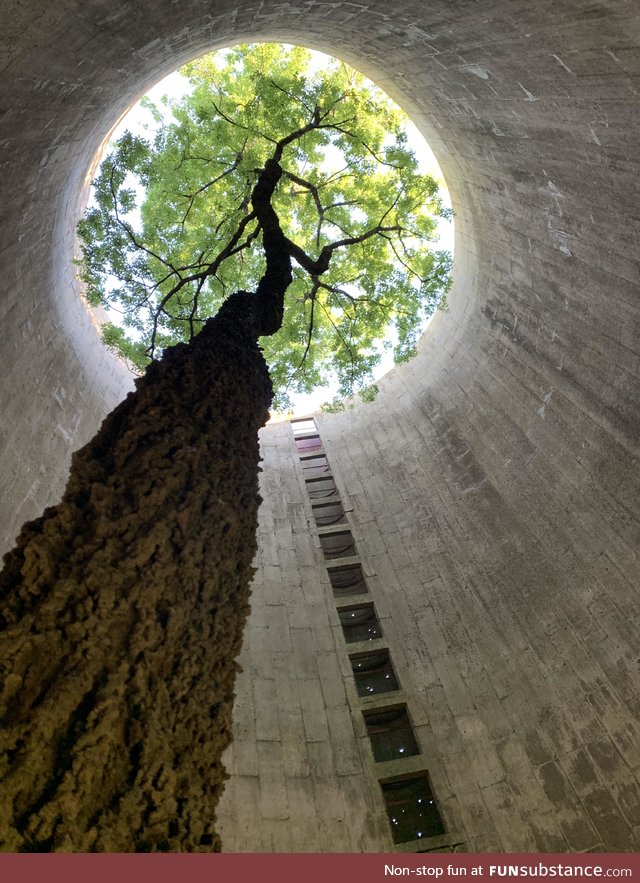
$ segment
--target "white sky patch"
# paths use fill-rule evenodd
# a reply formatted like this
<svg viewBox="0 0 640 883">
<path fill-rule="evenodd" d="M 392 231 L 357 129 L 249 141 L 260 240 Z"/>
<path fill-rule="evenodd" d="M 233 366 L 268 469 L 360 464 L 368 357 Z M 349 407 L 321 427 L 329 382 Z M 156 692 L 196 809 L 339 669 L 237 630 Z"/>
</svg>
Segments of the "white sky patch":
<svg viewBox="0 0 640 883">
<path fill-rule="evenodd" d="M 432 176 L 439 184 L 439 194 L 445 208 L 451 208 L 450 198 L 443 176 L 433 152 L 413 122 L 408 121 L 406 125 L 407 143 L 416 156 L 420 173 Z M 170 122 L 172 117 L 170 104 L 178 101 L 192 90 L 186 77 L 175 71 L 157 83 L 146 95 L 160 111 L 166 110 L 166 123 Z M 115 141 L 127 131 L 142 138 L 152 138 L 163 124 L 157 121 L 149 110 L 141 106 L 138 101 L 127 113 L 113 131 L 110 140 Z M 286 416 L 299 416 L 318 410 L 323 403 L 333 399 L 337 392 L 337 383 L 331 380 L 327 386 L 319 388 L 308 394 L 291 394 L 294 405 L 293 412 Z M 434 249 L 447 251 L 454 255 L 454 221 L 440 218 L 437 225 L 437 234 L 434 244 Z M 373 384 L 393 367 L 393 351 L 394 336 L 391 332 L 385 349 L 383 344 L 379 349 L 381 360 L 374 372 Z M 316 51 L 312 51 L 311 73 L 332 62 L 331 57 Z M 137 209 L 129 218 L 134 224 L 140 219 Z M 423 332 L 431 320 L 425 320 Z"/>
</svg>

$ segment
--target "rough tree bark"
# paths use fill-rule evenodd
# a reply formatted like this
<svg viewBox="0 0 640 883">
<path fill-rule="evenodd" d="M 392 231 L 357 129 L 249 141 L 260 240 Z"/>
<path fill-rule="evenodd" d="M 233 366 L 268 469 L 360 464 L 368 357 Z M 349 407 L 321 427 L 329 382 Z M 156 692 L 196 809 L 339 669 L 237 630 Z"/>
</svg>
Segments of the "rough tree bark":
<svg viewBox="0 0 640 883">
<path fill-rule="evenodd" d="M 281 173 L 278 164 L 267 163 L 254 192 L 254 205 L 261 218 L 267 270 L 255 294 L 237 291 L 191 343 L 174 346 L 137 381 L 137 389 L 107 418 L 97 436 L 73 457 L 70 479 L 61 503 L 25 526 L 0 575 L 0 791 L 0 849 L 14 851 L 212 851 L 220 849 L 213 818 L 225 775 L 219 758 L 229 742 L 235 671 L 248 605 L 258 506 L 258 430 L 267 419 L 273 390 L 256 338 L 279 329 L 291 268 L 278 221 L 268 202 Z"/>
</svg>

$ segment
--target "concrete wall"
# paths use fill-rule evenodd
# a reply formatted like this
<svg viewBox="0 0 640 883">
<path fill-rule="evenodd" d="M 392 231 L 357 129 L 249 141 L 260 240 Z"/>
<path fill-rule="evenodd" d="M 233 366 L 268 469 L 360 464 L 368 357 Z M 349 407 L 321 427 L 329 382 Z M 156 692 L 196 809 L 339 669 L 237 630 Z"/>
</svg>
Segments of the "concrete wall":
<svg viewBox="0 0 640 883">
<path fill-rule="evenodd" d="M 637 659 L 639 363 L 638 218 L 640 23 L 633 0 L 541 2 L 473 0 L 385 3 L 165 2 L 4 2 L 1 9 L 9 40 L 0 57 L 2 195 L 0 329 L 3 541 L 8 546 L 20 522 L 60 494 L 70 450 L 84 441 L 129 383 L 124 371 L 103 353 L 71 285 L 72 227 L 94 153 L 124 108 L 164 73 L 203 50 L 246 38 L 282 38 L 334 52 L 369 74 L 409 111 L 430 141 L 447 178 L 457 215 L 456 282 L 448 311 L 432 323 L 418 359 L 389 377 L 377 402 L 319 423 L 365 569 L 385 620 L 389 643 L 448 831 L 471 849 L 637 849 L 640 845 L 640 688 Z M 262 524 L 263 550 L 239 700 L 232 778 L 221 818 L 227 849 L 371 850 L 391 847 L 378 786 L 321 556 L 290 431 L 277 426 L 264 431 L 266 499 Z"/>
</svg>

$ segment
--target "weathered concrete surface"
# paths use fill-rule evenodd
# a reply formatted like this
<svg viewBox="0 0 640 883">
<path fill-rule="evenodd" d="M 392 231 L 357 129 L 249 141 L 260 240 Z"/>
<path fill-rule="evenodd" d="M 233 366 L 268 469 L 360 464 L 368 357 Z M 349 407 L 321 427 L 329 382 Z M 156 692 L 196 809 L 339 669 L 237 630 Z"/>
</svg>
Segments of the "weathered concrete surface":
<svg viewBox="0 0 640 883">
<path fill-rule="evenodd" d="M 410 111 L 438 154 L 457 210 L 456 281 L 448 313 L 435 319 L 420 357 L 383 385 L 379 403 L 322 424 L 340 488 L 350 496 L 363 563 L 373 554 L 391 630 L 396 629 L 406 668 L 397 665 L 421 711 L 433 780 L 449 829 L 459 829 L 473 849 L 638 849 L 638 826 L 638 577 L 639 296 L 638 221 L 640 22 L 634 0 L 531 2 L 524 0 L 405 0 L 399 3 L 158 2 L 2 2 L 7 42 L 0 63 L 3 226 L 0 235 L 3 288 L 0 303 L 2 518 L 6 547 L 25 518 L 37 515 L 62 489 L 70 450 L 86 439 L 124 388 L 116 366 L 107 369 L 68 280 L 72 226 L 92 155 L 121 111 L 160 75 L 202 50 L 246 37 L 283 38 L 334 51 L 371 75 Z M 268 628 L 258 620 L 247 650 L 259 664 L 281 666 L 263 671 L 264 689 L 243 697 L 248 738 L 221 815 L 226 849 L 374 848 L 388 837 L 366 751 L 353 706 L 300 687 L 333 683 L 326 672 L 345 657 L 328 593 L 307 609 L 268 603 Z M 263 536 L 283 542 L 267 574 L 280 586 L 297 585 L 290 573 L 300 573 L 315 593 L 322 558 L 303 528 L 306 500 L 289 507 L 282 482 L 264 476 L 278 506 L 264 513 Z M 298 468 L 281 429 L 266 432 L 269 469 Z M 290 689 L 290 657 L 272 649 L 289 632 L 300 668 Z M 290 821 L 304 812 L 310 820 L 305 840 Z M 309 729 L 299 742 L 301 702 Z M 276 696 L 281 710 L 277 729 L 272 714 Z M 363 791 L 370 815 L 362 822 Z"/>
</svg>

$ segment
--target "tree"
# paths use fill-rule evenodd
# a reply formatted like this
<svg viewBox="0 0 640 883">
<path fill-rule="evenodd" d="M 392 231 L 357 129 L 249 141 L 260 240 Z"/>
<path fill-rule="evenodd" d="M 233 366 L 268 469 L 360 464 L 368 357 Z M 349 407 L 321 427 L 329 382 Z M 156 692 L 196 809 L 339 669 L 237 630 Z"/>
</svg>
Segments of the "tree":
<svg viewBox="0 0 640 883">
<path fill-rule="evenodd" d="M 380 357 L 380 345 L 393 329 L 395 361 L 410 357 L 423 322 L 441 300 L 449 282 L 450 254 L 432 248 L 437 219 L 445 214 L 434 178 L 419 172 L 416 157 L 407 144 L 404 114 L 379 90 L 341 62 L 310 71 L 311 53 L 299 47 L 260 44 L 206 57 L 186 67 L 194 91 L 168 114 L 147 103 L 158 122 L 169 119 L 152 142 L 126 132 L 102 165 L 95 187 L 96 203 L 80 226 L 84 254 L 83 269 L 90 301 L 119 309 L 122 321 L 105 327 L 105 340 L 140 368 L 169 344 L 192 338 L 231 292 L 242 288 L 256 291 L 265 265 L 266 207 L 276 213 L 281 231 L 278 248 L 293 261 L 291 279 L 286 282 L 286 308 L 280 333 L 262 339 L 279 406 L 287 404 L 287 390 L 310 392 L 334 371 L 343 397 L 366 385 Z M 259 170 L 270 168 L 271 182 L 263 204 L 255 199 Z"/>
<path fill-rule="evenodd" d="M 96 437 L 75 455 L 63 501 L 24 527 L 0 574 L 0 782 L 0 847 L 6 850 L 194 851 L 219 849 L 213 818 L 225 775 L 219 758 L 229 741 L 235 670 L 248 605 L 258 502 L 258 429 L 266 420 L 273 390 L 259 342 L 279 333 L 269 355 L 276 378 L 309 385 L 327 367 L 330 349 L 344 390 L 361 381 L 375 356 L 366 351 L 389 318 L 396 324 L 400 357 L 411 347 L 414 317 L 445 283 L 447 259 L 427 256 L 418 233 L 432 230 L 420 202 L 435 199 L 432 183 L 417 175 L 402 140 L 386 143 L 395 118 L 390 110 L 370 120 L 377 103 L 345 68 L 307 83 L 299 50 L 253 49 L 230 52 L 216 91 L 207 80 L 208 60 L 190 67 L 196 90 L 154 145 L 126 135 L 99 173 L 96 206 L 82 224 L 89 298 L 116 301 L 125 311 L 124 327 L 108 327 L 106 336 L 137 363 L 155 357 L 125 401 L 108 416 Z M 134 226 L 132 173 L 148 188 L 139 229 Z M 342 171 L 326 172 L 327 152 L 338 144 L 348 158 Z M 358 180 L 365 174 L 367 194 L 359 194 Z M 213 205 L 205 201 L 221 183 Z M 268 60 L 274 73 L 261 74 Z"/>
</svg>

